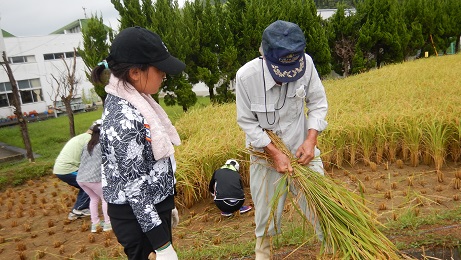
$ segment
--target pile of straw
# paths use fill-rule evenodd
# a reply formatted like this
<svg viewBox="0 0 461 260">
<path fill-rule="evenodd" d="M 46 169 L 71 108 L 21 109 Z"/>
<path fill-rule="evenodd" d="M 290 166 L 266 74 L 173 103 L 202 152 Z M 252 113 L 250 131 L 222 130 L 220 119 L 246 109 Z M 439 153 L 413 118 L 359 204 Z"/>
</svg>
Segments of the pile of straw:
<svg viewBox="0 0 461 260">
<path fill-rule="evenodd" d="M 284 174 L 279 182 L 280 183 L 292 182 L 295 186 L 306 198 L 309 209 L 316 217 L 320 225 L 324 235 L 324 239 L 320 253 L 324 255 L 329 254 L 329 258 L 352 259 L 374 259 L 400 259 L 396 246 L 377 228 L 383 225 L 377 221 L 375 214 L 369 208 L 364 205 L 362 197 L 348 190 L 339 184 L 335 183 L 331 178 L 324 176 L 312 170 L 308 167 L 300 165 L 280 138 L 271 131 L 266 131 L 274 145 L 291 159 L 291 164 L 294 170 L 293 174 Z M 250 154 L 261 157 L 271 163 L 271 159 L 266 153 L 255 150 L 250 147 L 248 150 Z M 272 199 L 271 204 L 271 208 L 275 210 L 277 206 L 278 199 Z M 276 191 L 285 192 L 284 190 L 277 187 Z M 273 220 L 272 216 L 268 223 Z"/>
</svg>

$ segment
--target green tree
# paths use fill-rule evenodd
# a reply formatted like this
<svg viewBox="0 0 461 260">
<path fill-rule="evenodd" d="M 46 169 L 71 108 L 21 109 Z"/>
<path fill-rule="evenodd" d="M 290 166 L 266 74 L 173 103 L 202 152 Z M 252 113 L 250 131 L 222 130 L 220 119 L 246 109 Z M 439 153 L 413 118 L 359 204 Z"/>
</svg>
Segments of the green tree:
<svg viewBox="0 0 461 260">
<path fill-rule="evenodd" d="M 313 0 L 306 1 L 302 0 L 292 0 L 293 4 L 287 9 L 287 14 L 286 19 L 289 19 L 293 22 L 298 24 L 305 34 L 306 40 L 306 51 L 312 58 L 316 68 L 320 76 L 323 77 L 331 73 L 331 55 L 326 32 L 325 27 L 322 27 L 321 18 L 317 13 L 317 9 L 313 1 Z"/>
<path fill-rule="evenodd" d="M 445 15 L 444 24 L 446 28 L 444 36 L 447 40 L 447 45 L 449 45 L 453 42 L 455 42 L 455 52 L 459 51 L 460 42 L 461 34 L 461 1 L 457 0 L 443 0 L 444 6 L 443 5 L 444 10 L 443 12 Z"/>
<path fill-rule="evenodd" d="M 218 62 L 220 45 L 223 45 L 223 41 L 219 29 L 219 21 L 216 15 L 216 8 L 211 4 L 210 0 L 205 0 L 204 2 L 198 0 L 193 3 L 184 5 L 184 14 L 189 21 L 186 22 L 188 32 L 190 36 L 192 47 L 187 58 L 187 63 L 188 67 L 187 71 L 188 79 L 194 84 L 202 82 L 208 87 L 210 99 L 213 103 L 215 98 L 214 88 L 221 78 Z"/>
<path fill-rule="evenodd" d="M 377 68 L 381 67 L 383 63 L 392 63 L 404 61 L 404 51 L 409 41 L 409 36 L 402 17 L 397 0 L 365 0 L 357 5 L 357 15 L 361 25 L 358 40 L 358 45 L 364 54 L 370 54 Z"/>
<path fill-rule="evenodd" d="M 136 26 L 147 27 L 151 26 L 155 19 L 153 19 L 153 5 L 151 0 L 111 0 L 111 2 L 114 6 L 115 9 L 119 12 L 120 16 L 119 20 L 120 24 L 120 29 Z"/>
<path fill-rule="evenodd" d="M 235 102 L 235 95 L 231 89 L 233 80 L 240 64 L 238 64 L 238 51 L 234 44 L 227 17 L 229 16 L 228 10 L 225 5 L 215 3 L 215 10 L 218 21 L 218 29 L 222 37 L 218 43 L 217 49 L 218 55 L 218 64 L 220 71 L 220 81 L 216 89 L 215 102 L 220 103 Z"/>
<path fill-rule="evenodd" d="M 409 35 L 409 41 L 404 52 L 405 57 L 413 56 L 417 54 L 421 49 L 424 45 L 423 28 L 421 21 L 421 13 L 423 8 L 421 0 L 407 0 L 400 3 L 404 13 L 404 19 Z"/>
<path fill-rule="evenodd" d="M 188 44 L 184 44 L 188 39 L 183 26 L 184 19 L 179 8 L 177 1 L 165 0 L 158 0 L 155 4 L 155 19 L 162 22 L 155 24 L 156 28 L 151 28 L 161 36 L 171 54 L 184 62 L 189 52 Z M 168 79 L 164 83 L 161 91 L 165 93 L 164 101 L 166 105 L 171 106 L 179 104 L 185 113 L 189 108 L 196 104 L 197 100 L 196 94 L 192 89 L 192 84 L 186 80 L 186 74 L 182 73 L 179 75 L 168 75 Z"/>
<path fill-rule="evenodd" d="M 368 70 L 367 61 L 364 57 L 363 53 L 360 48 L 356 47 L 355 50 L 354 56 L 352 60 L 352 64 L 351 73 L 354 74 L 358 74 L 364 72 Z"/>
<path fill-rule="evenodd" d="M 199 16 L 201 20 L 200 41 L 200 47 L 197 66 L 198 78 L 207 85 L 208 89 L 209 89 L 210 99 L 213 103 L 215 100 L 215 96 L 214 89 L 220 78 L 220 73 L 218 63 L 219 47 L 224 44 L 218 26 L 218 18 L 216 14 L 216 9 L 211 4 L 210 0 L 205 0 L 203 12 L 201 16 Z"/>
<path fill-rule="evenodd" d="M 78 52 L 84 62 L 86 67 L 85 74 L 88 80 L 91 81 L 91 72 L 93 68 L 97 66 L 98 63 L 102 61 L 108 56 L 110 47 L 109 43 L 113 38 L 113 31 L 111 28 L 104 26 L 102 17 L 98 17 L 97 15 L 93 15 L 89 20 L 86 27 L 82 28 L 83 44 L 83 49 L 78 48 Z M 105 98 L 107 94 L 104 89 L 105 84 L 97 84 L 93 83 L 95 91 L 104 103 Z M 109 75 L 107 74 L 107 80 Z"/>
<path fill-rule="evenodd" d="M 421 0 L 421 12 L 417 14 L 419 15 L 417 20 L 421 21 L 423 37 L 425 41 L 421 52 L 428 52 L 431 54 L 436 54 L 439 45 L 444 45 L 441 35 L 443 34 L 444 27 L 443 23 L 441 19 L 442 14 L 439 13 L 442 11 L 442 5 L 441 1 L 425 0 Z"/>
<path fill-rule="evenodd" d="M 357 35 L 354 24 L 355 15 L 353 14 L 346 13 L 346 5 L 342 4 L 338 4 L 336 12 L 327 22 L 327 33 L 329 40 L 329 45 L 332 57 L 332 67 L 335 72 L 346 77 L 351 73 L 352 65 L 352 60 L 355 54 L 355 46 L 357 42 Z"/>
<path fill-rule="evenodd" d="M 258 26 L 255 19 L 254 19 L 257 8 L 252 3 L 252 1 L 240 0 L 228 0 L 225 6 L 228 29 L 228 36 L 226 42 L 226 46 L 232 41 L 234 48 L 238 51 L 237 60 L 237 67 L 241 66 L 253 58 L 258 57 L 259 53 L 258 49 L 260 45 L 263 26 Z"/>
</svg>

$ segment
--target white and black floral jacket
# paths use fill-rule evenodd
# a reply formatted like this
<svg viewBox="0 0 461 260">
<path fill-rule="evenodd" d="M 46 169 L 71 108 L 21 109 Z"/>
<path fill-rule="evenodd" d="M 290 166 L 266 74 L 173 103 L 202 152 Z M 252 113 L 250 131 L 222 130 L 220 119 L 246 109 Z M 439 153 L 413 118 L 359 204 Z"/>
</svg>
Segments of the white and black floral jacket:
<svg viewBox="0 0 461 260">
<path fill-rule="evenodd" d="M 100 143 L 102 152 L 102 179 L 103 197 L 108 203 L 117 204 L 130 204 L 134 213 L 144 232 L 148 231 L 162 223 L 158 215 L 155 205 L 161 202 L 166 198 L 174 194 L 174 171 L 170 158 L 155 160 L 152 151 L 149 127 L 146 120 L 134 106 L 123 99 L 109 94 L 106 98 L 102 120 Z"/>
</svg>

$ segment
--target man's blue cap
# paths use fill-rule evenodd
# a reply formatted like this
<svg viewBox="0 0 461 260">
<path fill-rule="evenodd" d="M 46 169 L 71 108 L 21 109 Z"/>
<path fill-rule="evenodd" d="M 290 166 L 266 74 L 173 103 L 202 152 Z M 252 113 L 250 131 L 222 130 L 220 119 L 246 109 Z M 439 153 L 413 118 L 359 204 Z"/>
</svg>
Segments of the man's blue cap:
<svg viewBox="0 0 461 260">
<path fill-rule="evenodd" d="M 298 25 L 287 21 L 277 20 L 268 26 L 264 31 L 262 37 L 262 48 L 265 59 L 270 72 L 275 81 L 280 82 L 292 82 L 297 80 L 304 75 L 306 68 L 304 52 L 306 44 L 304 33 Z"/>
</svg>

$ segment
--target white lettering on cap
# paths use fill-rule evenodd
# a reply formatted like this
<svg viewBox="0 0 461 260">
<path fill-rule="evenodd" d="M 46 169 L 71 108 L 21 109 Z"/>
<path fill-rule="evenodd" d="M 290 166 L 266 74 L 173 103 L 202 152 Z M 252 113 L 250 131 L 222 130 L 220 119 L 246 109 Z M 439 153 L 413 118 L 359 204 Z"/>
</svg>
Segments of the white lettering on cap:
<svg viewBox="0 0 461 260">
<path fill-rule="evenodd" d="M 271 65 L 272 69 L 277 76 L 281 78 L 286 78 L 284 77 L 291 78 L 296 77 L 297 74 L 302 72 L 305 66 L 304 59 L 302 56 L 301 59 L 299 61 L 299 67 L 295 68 L 291 70 L 283 71 L 280 70 L 279 66 L 272 64 Z"/>
</svg>

